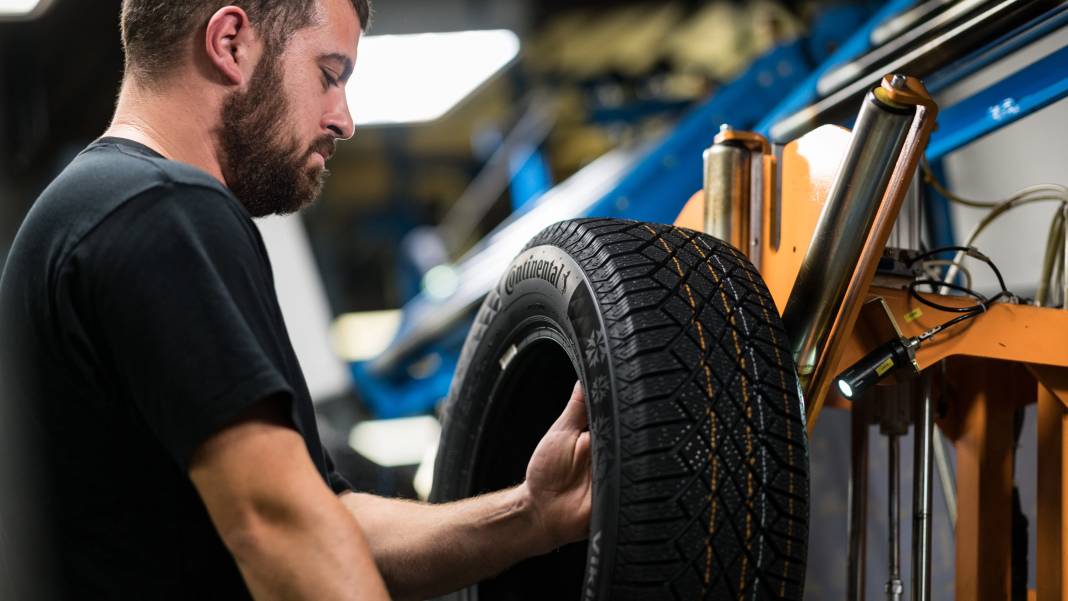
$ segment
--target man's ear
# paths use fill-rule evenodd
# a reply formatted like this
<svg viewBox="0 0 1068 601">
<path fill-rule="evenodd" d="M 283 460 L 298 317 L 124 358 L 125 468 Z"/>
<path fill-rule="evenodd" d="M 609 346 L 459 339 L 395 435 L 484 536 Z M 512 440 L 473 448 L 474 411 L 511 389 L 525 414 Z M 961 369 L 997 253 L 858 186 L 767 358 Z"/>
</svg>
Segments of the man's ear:
<svg viewBox="0 0 1068 601">
<path fill-rule="evenodd" d="M 213 66 L 221 79 L 226 83 L 241 86 L 251 75 L 255 65 L 256 54 L 255 49 L 258 41 L 245 11 L 237 6 L 226 6 L 214 13 L 207 24 L 204 37 L 205 49 L 209 63 Z"/>
</svg>

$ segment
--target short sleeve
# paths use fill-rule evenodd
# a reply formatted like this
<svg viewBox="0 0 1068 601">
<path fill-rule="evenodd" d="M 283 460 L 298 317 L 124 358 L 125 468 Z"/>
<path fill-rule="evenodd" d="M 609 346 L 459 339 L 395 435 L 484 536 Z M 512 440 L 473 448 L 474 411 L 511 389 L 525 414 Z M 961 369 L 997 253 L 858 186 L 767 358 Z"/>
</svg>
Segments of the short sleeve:
<svg viewBox="0 0 1068 601">
<path fill-rule="evenodd" d="M 121 399 L 128 397 L 155 436 L 184 471 L 196 447 L 250 406 L 269 397 L 293 402 L 293 393 L 271 352 L 278 347 L 278 319 L 269 265 L 252 223 L 232 198 L 212 188 L 171 184 L 159 186 L 130 200 L 108 217 L 78 248 L 69 261 L 70 295 L 82 295 L 94 332 L 90 339 L 102 341 L 99 351 L 106 369 L 114 369 Z"/>
<path fill-rule="evenodd" d="M 336 495 L 353 490 L 351 483 L 337 471 L 335 464 L 328 451 L 324 450 L 327 473 L 327 483 Z"/>
</svg>

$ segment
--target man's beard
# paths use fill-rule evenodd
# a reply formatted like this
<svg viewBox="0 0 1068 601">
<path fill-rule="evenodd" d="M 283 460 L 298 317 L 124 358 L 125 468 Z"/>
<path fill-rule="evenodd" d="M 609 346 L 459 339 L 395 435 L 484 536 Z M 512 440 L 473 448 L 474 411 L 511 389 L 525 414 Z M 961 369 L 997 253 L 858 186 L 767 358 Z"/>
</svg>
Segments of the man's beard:
<svg viewBox="0 0 1068 601">
<path fill-rule="evenodd" d="M 286 133 L 288 102 L 283 87 L 279 57 L 269 50 L 263 55 L 252 76 L 247 91 L 232 93 L 223 103 L 219 136 L 221 169 L 228 187 L 254 217 L 294 213 L 317 199 L 329 172 L 322 168 L 308 167 L 308 160 L 314 151 L 319 151 L 325 158 L 330 156 L 334 143 L 333 136 L 323 136 L 307 149 L 302 149 L 296 137 Z"/>
</svg>

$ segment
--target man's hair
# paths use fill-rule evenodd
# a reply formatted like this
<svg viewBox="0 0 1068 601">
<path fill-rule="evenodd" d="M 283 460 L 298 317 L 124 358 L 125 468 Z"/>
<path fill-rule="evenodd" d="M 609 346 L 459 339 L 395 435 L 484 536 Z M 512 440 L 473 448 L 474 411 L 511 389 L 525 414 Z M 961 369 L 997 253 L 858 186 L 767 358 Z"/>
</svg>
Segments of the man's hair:
<svg viewBox="0 0 1068 601">
<path fill-rule="evenodd" d="M 147 83 L 157 82 L 178 64 L 183 55 L 182 49 L 195 32 L 200 32 L 218 9 L 228 5 L 238 6 L 245 10 L 251 23 L 264 38 L 269 50 L 279 53 L 293 33 L 312 24 L 318 0 L 123 0 L 121 20 L 122 41 L 126 58 L 126 70 Z M 351 0 L 363 30 L 367 30 L 372 11 L 369 0 Z"/>
</svg>

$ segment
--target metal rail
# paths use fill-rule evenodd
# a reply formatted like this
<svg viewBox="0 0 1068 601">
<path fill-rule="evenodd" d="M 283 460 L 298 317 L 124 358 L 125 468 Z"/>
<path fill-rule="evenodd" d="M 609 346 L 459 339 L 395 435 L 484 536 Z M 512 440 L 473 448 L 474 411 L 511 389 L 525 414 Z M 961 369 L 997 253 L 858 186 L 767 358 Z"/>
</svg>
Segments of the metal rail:
<svg viewBox="0 0 1068 601">
<path fill-rule="evenodd" d="M 1048 0 L 1005 0 L 972 16 L 963 22 L 932 38 L 909 51 L 861 76 L 855 78 L 853 82 L 814 104 L 776 123 L 770 131 L 772 141 L 788 141 L 821 124 L 838 122 L 847 118 L 856 101 L 887 72 L 907 73 L 916 77 L 925 77 L 946 64 L 965 57 L 1014 28 L 1025 24 L 1063 2 Z"/>
<path fill-rule="evenodd" d="M 932 461 L 933 405 L 931 375 L 926 375 L 924 379 L 914 433 L 915 437 L 913 499 L 912 566 L 912 601 L 929 601 L 931 596 L 932 494 Z"/>
<path fill-rule="evenodd" d="M 867 74 L 885 72 L 888 63 L 908 49 L 960 22 L 991 4 L 990 0 L 962 0 L 947 7 L 941 12 L 918 19 L 879 46 L 855 60 L 835 68 L 820 78 L 817 87 L 818 93 L 823 96 L 833 93 Z M 879 30 L 873 33 L 873 38 Z"/>
</svg>

